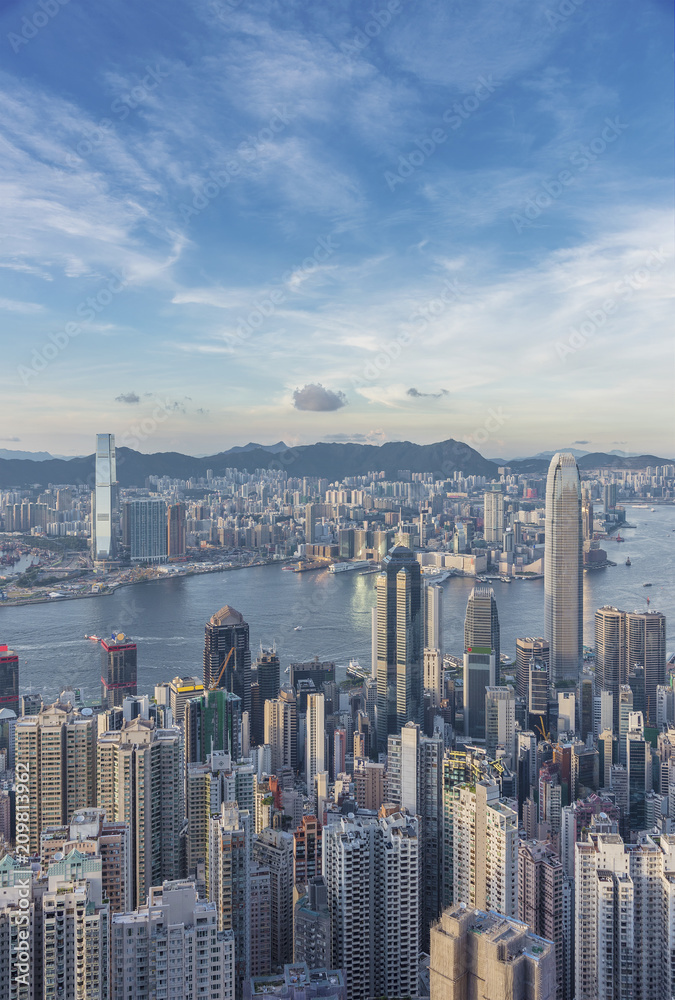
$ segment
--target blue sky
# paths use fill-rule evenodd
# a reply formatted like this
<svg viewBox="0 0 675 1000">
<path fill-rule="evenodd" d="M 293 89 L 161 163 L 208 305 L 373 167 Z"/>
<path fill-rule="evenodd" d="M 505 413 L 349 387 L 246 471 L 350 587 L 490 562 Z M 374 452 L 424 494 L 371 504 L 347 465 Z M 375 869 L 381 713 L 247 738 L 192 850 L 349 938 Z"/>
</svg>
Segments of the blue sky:
<svg viewBox="0 0 675 1000">
<path fill-rule="evenodd" d="M 459 0 L 378 0 L 373 4 L 242 0 L 5 3 L 0 14 L 0 175 L 3 209 L 0 267 L 3 408 L 0 447 L 71 454 L 91 452 L 94 432 L 107 430 L 144 451 L 177 450 L 206 455 L 249 440 L 295 444 L 323 440 L 466 440 L 488 456 L 511 456 L 564 446 L 673 454 L 673 96 L 672 5 L 664 0 L 621 5 L 609 0 Z"/>
</svg>

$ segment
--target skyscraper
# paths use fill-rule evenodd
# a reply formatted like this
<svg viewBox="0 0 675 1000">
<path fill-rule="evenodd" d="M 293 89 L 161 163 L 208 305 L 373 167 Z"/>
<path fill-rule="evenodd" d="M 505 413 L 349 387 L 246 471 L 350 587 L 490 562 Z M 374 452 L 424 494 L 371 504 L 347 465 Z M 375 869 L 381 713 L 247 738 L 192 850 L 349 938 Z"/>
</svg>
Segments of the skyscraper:
<svg viewBox="0 0 675 1000">
<path fill-rule="evenodd" d="M 186 505 L 179 501 L 167 507 L 167 550 L 169 560 L 180 560 L 185 558 L 186 554 Z"/>
<path fill-rule="evenodd" d="M 488 545 L 494 545 L 501 550 L 504 531 L 504 496 L 500 489 L 494 489 L 484 492 L 484 537 Z"/>
<path fill-rule="evenodd" d="M 443 652 L 443 588 L 436 584 L 424 585 L 423 591 L 424 599 L 424 647 L 439 650 L 442 660 Z"/>
<path fill-rule="evenodd" d="M 0 648 L 0 709 L 11 709 L 18 718 L 20 713 L 19 696 L 19 661 L 18 654 L 8 648 L 4 643 Z"/>
<path fill-rule="evenodd" d="M 289 685 L 284 685 L 279 692 L 279 697 L 265 702 L 264 711 L 264 742 L 271 747 L 272 769 L 274 773 L 278 774 L 281 767 L 288 766 L 295 772 L 298 765 L 297 740 L 298 729 L 297 712 L 297 702 L 294 689 Z"/>
<path fill-rule="evenodd" d="M 314 792 L 314 779 L 317 773 L 325 771 L 325 747 L 324 694 L 309 694 L 307 700 L 305 766 L 307 790 L 308 794 L 312 799 Z"/>
<path fill-rule="evenodd" d="M 633 612 L 626 613 L 626 639 L 627 643 L 626 664 L 628 671 L 632 670 L 637 663 L 644 667 L 644 691 L 643 695 L 645 717 L 653 724 L 656 718 L 656 687 L 665 683 L 666 660 L 666 620 L 664 615 L 657 611 Z"/>
<path fill-rule="evenodd" d="M 210 899 L 215 903 L 219 930 L 232 931 L 234 939 L 234 965 L 236 996 L 240 999 L 242 983 L 250 975 L 251 945 L 251 900 L 250 881 L 251 857 L 251 817 L 247 811 L 239 809 L 237 801 L 222 803 L 220 813 L 210 819 L 209 873 Z"/>
<path fill-rule="evenodd" d="M 93 557 L 96 562 L 110 561 L 116 557 L 115 532 L 116 496 L 116 472 L 115 439 L 113 434 L 97 434 L 96 439 L 94 504 L 92 513 Z"/>
<path fill-rule="evenodd" d="M 252 853 L 253 860 L 270 872 L 271 894 L 271 960 L 274 965 L 282 965 L 292 960 L 293 943 L 293 837 L 291 833 L 267 827 L 253 842 Z"/>
<path fill-rule="evenodd" d="M 127 501 L 124 505 L 124 513 L 128 528 L 131 563 L 162 563 L 168 559 L 168 538 L 166 505 L 164 499 L 146 499 Z"/>
<path fill-rule="evenodd" d="M 240 754 L 241 728 L 242 719 L 241 700 L 238 696 L 222 689 L 216 689 L 191 699 L 186 703 L 184 720 L 186 759 L 189 763 L 204 762 L 209 754 L 215 751 L 226 751 L 236 760 Z"/>
<path fill-rule="evenodd" d="M 101 641 L 101 656 L 102 668 L 101 681 L 102 687 L 101 696 L 103 708 L 106 709 L 122 705 L 125 697 L 137 695 L 137 646 L 123 633 L 118 633 L 110 638 Z"/>
<path fill-rule="evenodd" d="M 596 686 L 598 690 L 611 693 L 613 705 L 613 724 L 617 731 L 619 723 L 619 687 L 627 681 L 626 613 L 610 606 L 604 606 L 595 612 L 595 670 Z"/>
<path fill-rule="evenodd" d="M 468 600 L 465 621 L 464 684 L 464 737 L 471 740 L 485 740 L 485 704 L 486 687 L 496 685 L 498 676 L 500 656 L 500 634 L 499 621 L 494 591 L 488 586 L 478 585 L 472 589 Z"/>
<path fill-rule="evenodd" d="M 550 651 L 548 642 L 540 637 L 518 637 L 516 641 L 516 693 L 519 697 L 528 698 L 530 663 L 532 658 L 545 664 L 548 671 Z"/>
<path fill-rule="evenodd" d="M 381 749 L 385 749 L 388 735 L 399 731 L 408 721 L 421 722 L 423 699 L 422 657 L 423 653 L 423 629 L 422 588 L 420 566 L 411 550 L 403 546 L 394 546 L 383 561 L 383 572 L 377 576 L 377 719 L 378 743 Z"/>
<path fill-rule="evenodd" d="M 248 712 L 250 719 L 251 701 L 251 655 L 249 645 L 249 627 L 240 612 L 227 605 L 211 617 L 205 627 L 204 668 L 204 687 L 206 691 L 216 684 L 224 666 L 224 670 L 217 686 L 238 695 L 242 702 L 242 712 Z"/>
<path fill-rule="evenodd" d="M 575 459 L 570 453 L 556 453 L 551 460 L 547 478 L 546 499 L 544 580 L 545 602 L 545 636 L 550 646 L 551 681 L 554 683 L 565 680 L 577 681 L 583 654 L 583 558 L 580 479 Z"/>
</svg>

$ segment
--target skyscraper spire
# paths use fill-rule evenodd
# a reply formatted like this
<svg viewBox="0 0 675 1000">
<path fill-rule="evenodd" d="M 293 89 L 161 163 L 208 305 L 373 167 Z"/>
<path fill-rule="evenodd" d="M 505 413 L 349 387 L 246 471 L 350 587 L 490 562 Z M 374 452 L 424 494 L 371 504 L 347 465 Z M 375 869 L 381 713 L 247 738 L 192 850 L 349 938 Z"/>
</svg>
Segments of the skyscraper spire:
<svg viewBox="0 0 675 1000">
<path fill-rule="evenodd" d="M 561 681 L 577 681 L 583 655 L 583 556 L 580 477 L 574 456 L 569 453 L 556 453 L 551 460 L 547 479 L 546 498 L 544 585 L 545 595 L 545 636 L 550 645 L 550 676 L 553 683 Z"/>
</svg>

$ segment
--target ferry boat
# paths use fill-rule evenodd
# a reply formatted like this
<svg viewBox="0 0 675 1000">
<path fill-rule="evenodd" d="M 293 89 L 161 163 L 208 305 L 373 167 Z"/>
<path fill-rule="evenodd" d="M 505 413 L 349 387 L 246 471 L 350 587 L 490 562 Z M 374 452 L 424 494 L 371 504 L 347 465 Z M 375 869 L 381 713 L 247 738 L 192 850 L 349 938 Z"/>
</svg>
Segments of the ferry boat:
<svg viewBox="0 0 675 1000">
<path fill-rule="evenodd" d="M 369 671 L 366 668 L 362 667 L 357 659 L 350 659 L 346 672 L 347 676 L 356 680 L 363 681 L 367 679 L 370 675 Z"/>
<path fill-rule="evenodd" d="M 373 564 L 368 560 L 357 560 L 359 561 L 347 562 L 340 562 L 332 563 L 329 567 L 329 573 L 334 574 L 344 572 L 357 570 L 366 568 Z"/>
</svg>

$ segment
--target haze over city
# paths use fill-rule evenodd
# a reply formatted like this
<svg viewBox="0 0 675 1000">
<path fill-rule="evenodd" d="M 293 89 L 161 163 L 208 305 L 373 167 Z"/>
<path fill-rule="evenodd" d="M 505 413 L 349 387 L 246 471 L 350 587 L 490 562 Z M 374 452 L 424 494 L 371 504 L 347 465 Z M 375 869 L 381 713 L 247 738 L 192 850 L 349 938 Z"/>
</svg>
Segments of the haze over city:
<svg viewBox="0 0 675 1000">
<path fill-rule="evenodd" d="M 0 245 L 4 415 L 0 448 L 87 455 L 93 430 L 112 430 L 120 443 L 133 425 L 162 413 L 139 450 L 210 454 L 247 441 L 435 441 L 450 437 L 473 442 L 489 457 L 528 455 L 562 446 L 671 455 L 672 172 L 672 10 L 664 3 L 391 3 L 374 19 L 364 5 L 239 2 L 135 4 L 121 0 L 110 7 L 63 4 L 34 18 L 30 4 L 6 3 L 0 13 L 5 49 L 2 76 L 4 239 Z M 489 422 L 488 441 L 475 440 Z"/>
</svg>

